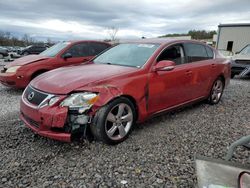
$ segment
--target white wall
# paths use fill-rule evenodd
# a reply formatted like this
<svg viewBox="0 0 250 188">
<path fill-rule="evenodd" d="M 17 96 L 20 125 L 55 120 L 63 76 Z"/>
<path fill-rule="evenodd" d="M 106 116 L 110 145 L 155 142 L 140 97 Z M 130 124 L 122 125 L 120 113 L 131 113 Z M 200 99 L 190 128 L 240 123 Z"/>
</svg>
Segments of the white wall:
<svg viewBox="0 0 250 188">
<path fill-rule="evenodd" d="M 241 27 L 233 26 L 231 27 L 220 27 L 219 37 L 217 47 L 217 49 L 222 49 L 226 50 L 228 41 L 233 41 L 233 47 L 232 51 L 234 52 L 238 52 L 239 51 L 248 44 L 250 44 L 250 26 L 243 26 Z"/>
</svg>

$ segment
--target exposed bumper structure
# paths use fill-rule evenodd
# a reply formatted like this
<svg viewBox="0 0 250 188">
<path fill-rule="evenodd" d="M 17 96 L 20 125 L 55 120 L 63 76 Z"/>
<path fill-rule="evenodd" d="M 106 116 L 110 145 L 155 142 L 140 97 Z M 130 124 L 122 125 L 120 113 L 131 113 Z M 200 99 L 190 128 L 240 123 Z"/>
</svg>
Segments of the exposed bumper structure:
<svg viewBox="0 0 250 188">
<path fill-rule="evenodd" d="M 68 107 L 62 107 L 57 104 L 49 107 L 48 102 L 53 95 L 44 93 L 33 88 L 29 87 L 24 91 L 21 101 L 20 106 L 20 116 L 21 120 L 25 123 L 27 127 L 31 129 L 36 133 L 42 136 L 50 138 L 56 140 L 60 141 L 69 142 L 75 138 L 80 135 L 82 136 L 84 131 L 87 127 L 89 120 L 89 116 L 84 114 L 78 114 L 74 111 L 69 110 Z M 29 97 L 32 92 L 34 97 L 35 101 L 29 98 Z M 67 96 L 60 96 L 60 99 L 62 100 Z M 60 103 L 60 101 L 57 102 Z"/>
<path fill-rule="evenodd" d="M 22 112 L 20 115 L 21 120 L 26 124 L 26 126 L 33 130 L 34 132 L 42 136 L 50 138 L 56 140 L 66 142 L 70 142 L 71 140 L 71 134 L 69 133 L 58 132 L 52 131 L 48 128 L 50 127 L 43 126 L 37 127 L 33 124 L 31 118 L 29 121 L 29 118 L 25 117 L 25 116 Z"/>
<path fill-rule="evenodd" d="M 65 132 L 63 128 L 66 123 L 68 113 L 68 109 L 66 108 L 52 107 L 46 106 L 42 108 L 36 107 L 35 105 L 29 104 L 29 103 L 23 96 L 20 105 L 21 112 L 20 113 L 20 117 L 22 121 L 26 124 L 26 126 L 33 130 L 36 133 L 42 136 L 57 140 L 66 142 L 70 142 L 71 140 L 71 136 L 70 132 Z"/>
</svg>

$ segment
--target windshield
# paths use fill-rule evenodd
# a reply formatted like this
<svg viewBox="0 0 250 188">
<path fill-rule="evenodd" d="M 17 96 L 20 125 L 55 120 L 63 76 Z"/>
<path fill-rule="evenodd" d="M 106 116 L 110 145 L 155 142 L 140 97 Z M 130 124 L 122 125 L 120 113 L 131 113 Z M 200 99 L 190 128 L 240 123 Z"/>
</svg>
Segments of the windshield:
<svg viewBox="0 0 250 188">
<path fill-rule="evenodd" d="M 95 58 L 93 62 L 99 64 L 107 64 L 120 65 L 125 66 L 138 67 L 138 68 L 143 66 L 149 58 L 155 51 L 160 45 L 158 44 L 136 44 L 132 43 L 130 44 L 120 44 L 110 49 L 102 54 L 96 58 Z"/>
<path fill-rule="evenodd" d="M 246 46 L 240 53 L 241 55 L 245 55 L 249 54 L 250 56 L 250 45 Z"/>
<path fill-rule="evenodd" d="M 39 54 L 41 55 L 49 57 L 54 57 L 63 49 L 69 44 L 71 43 L 69 42 L 60 42 L 56 44 L 42 52 Z"/>
</svg>

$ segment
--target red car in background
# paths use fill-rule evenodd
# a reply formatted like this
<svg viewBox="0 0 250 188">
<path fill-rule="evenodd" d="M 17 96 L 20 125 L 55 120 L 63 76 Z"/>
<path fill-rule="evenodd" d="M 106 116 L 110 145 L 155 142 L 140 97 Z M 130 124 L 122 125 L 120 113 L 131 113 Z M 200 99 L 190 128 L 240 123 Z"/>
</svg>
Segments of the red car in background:
<svg viewBox="0 0 250 188">
<path fill-rule="evenodd" d="M 101 52 L 106 49 L 110 47 L 111 45 L 107 43 L 95 41 L 70 41 L 68 42 L 60 42 L 39 54 L 40 55 L 29 55 L 15 60 L 7 65 L 1 70 L 0 75 L 0 83 L 7 86 L 19 88 L 25 88 L 29 83 L 33 79 L 39 75 L 50 70 L 65 66 L 73 65 L 82 63 L 88 61 Z"/>
<path fill-rule="evenodd" d="M 115 144 L 121 142 L 127 138 L 132 129 L 133 125 L 137 122 L 141 122 L 162 112 L 168 111 L 197 101 L 206 100 L 211 104 L 216 104 L 220 101 L 225 86 L 229 84 L 230 76 L 230 62 L 224 58 L 214 49 L 207 45 L 194 41 L 157 39 L 153 40 L 145 39 L 136 42 L 120 44 L 106 51 L 95 58 L 89 64 L 57 69 L 44 74 L 33 80 L 25 90 L 22 96 L 20 108 L 21 113 L 20 117 L 30 129 L 43 136 L 62 141 L 70 141 L 77 136 L 86 136 L 86 132 L 90 132 L 96 139 L 109 144 Z"/>
</svg>

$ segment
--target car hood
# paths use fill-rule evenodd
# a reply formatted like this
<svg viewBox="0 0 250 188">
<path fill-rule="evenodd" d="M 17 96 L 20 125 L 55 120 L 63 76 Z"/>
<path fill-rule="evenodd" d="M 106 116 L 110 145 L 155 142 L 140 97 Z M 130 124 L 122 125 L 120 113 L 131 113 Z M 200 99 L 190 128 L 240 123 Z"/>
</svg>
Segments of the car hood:
<svg viewBox="0 0 250 188">
<path fill-rule="evenodd" d="M 21 66 L 25 65 L 39 61 L 49 59 L 51 58 L 49 57 L 38 55 L 28 55 L 17 59 L 12 62 L 11 62 L 5 67 L 9 68 L 7 67 L 17 66 Z"/>
<path fill-rule="evenodd" d="M 118 76 L 132 72 L 137 71 L 137 68 L 127 67 L 115 65 L 99 64 L 89 64 L 87 65 L 81 65 L 61 68 L 47 72 L 41 75 L 36 78 L 30 83 L 32 87 L 45 92 L 55 94 L 67 94 L 81 87 L 92 84 L 96 82 L 105 80 L 110 79 L 114 79 L 114 76 Z"/>
</svg>

